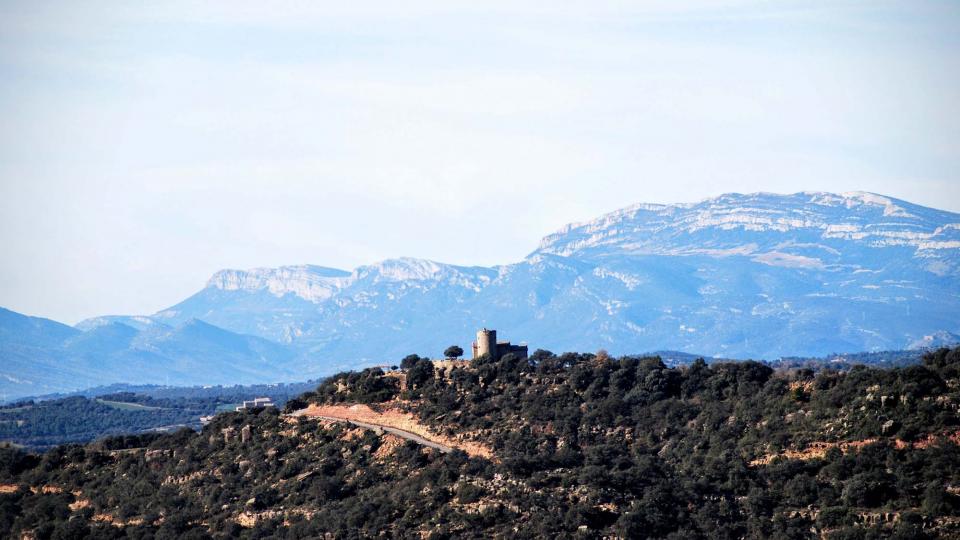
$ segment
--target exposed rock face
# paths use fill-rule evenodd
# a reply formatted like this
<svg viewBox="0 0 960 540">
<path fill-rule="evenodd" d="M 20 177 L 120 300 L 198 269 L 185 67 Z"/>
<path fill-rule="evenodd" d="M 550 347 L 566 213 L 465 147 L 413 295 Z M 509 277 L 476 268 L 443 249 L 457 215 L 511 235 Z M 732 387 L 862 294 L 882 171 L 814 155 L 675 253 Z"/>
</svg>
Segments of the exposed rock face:
<svg viewBox="0 0 960 540">
<path fill-rule="evenodd" d="M 272 294 L 279 297 L 291 293 L 308 301 L 320 302 L 329 298 L 350 281 L 350 274 L 344 271 L 309 265 L 277 267 L 276 269 L 260 268 L 247 271 L 235 270 L 222 270 L 213 275 L 207 283 L 207 287 L 228 291 L 250 291 L 267 290 Z"/>
</svg>

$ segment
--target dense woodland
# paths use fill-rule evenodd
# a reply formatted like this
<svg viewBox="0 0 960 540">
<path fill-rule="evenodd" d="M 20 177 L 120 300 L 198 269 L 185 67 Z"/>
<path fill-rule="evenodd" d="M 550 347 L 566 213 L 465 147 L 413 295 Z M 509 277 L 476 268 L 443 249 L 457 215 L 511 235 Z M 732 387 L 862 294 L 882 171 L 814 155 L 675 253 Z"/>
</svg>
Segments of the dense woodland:
<svg viewBox="0 0 960 540">
<path fill-rule="evenodd" d="M 25 400 L 0 407 L 0 441 L 36 450 L 46 450 L 60 444 L 88 442 L 107 435 L 133 434 L 151 430 L 173 430 L 179 427 L 200 427 L 200 416 L 213 414 L 220 409 L 232 410 L 234 405 L 257 396 L 266 396 L 282 407 L 288 399 L 317 384 L 292 383 L 271 385 L 194 387 L 171 388 L 163 387 L 139 387 L 132 391 L 114 388 L 112 392 L 86 392 L 85 394 L 46 400 Z"/>
<path fill-rule="evenodd" d="M 960 350 L 930 352 L 920 365 L 891 369 L 856 367 L 847 371 L 799 369 L 776 371 L 758 362 L 695 364 L 670 369 L 657 358 L 609 358 L 604 355 L 535 353 L 529 358 L 481 359 L 443 373 L 423 358 L 406 363 L 403 378 L 377 369 L 337 375 L 287 405 L 288 412 L 310 403 L 363 403 L 410 411 L 438 432 L 482 441 L 494 448 L 494 459 L 470 457 L 458 451 L 446 455 L 410 442 L 398 444 L 373 431 L 281 415 L 278 411 L 221 414 L 201 431 L 108 438 L 86 446 L 67 445 L 39 455 L 8 448 L 0 452 L 0 536 L 45 538 L 114 537 L 157 538 L 313 538 L 329 532 L 336 538 L 386 537 L 753 538 L 927 538 L 960 536 L 960 417 Z"/>
<path fill-rule="evenodd" d="M 921 363 L 922 356 L 929 351 L 922 349 L 912 350 L 893 350 L 887 351 L 834 354 L 822 357 L 783 357 L 768 364 L 777 369 L 802 368 L 808 368 L 816 370 L 827 368 L 839 370 L 847 370 L 859 365 L 864 365 L 879 368 L 887 368 L 904 367 Z"/>
</svg>

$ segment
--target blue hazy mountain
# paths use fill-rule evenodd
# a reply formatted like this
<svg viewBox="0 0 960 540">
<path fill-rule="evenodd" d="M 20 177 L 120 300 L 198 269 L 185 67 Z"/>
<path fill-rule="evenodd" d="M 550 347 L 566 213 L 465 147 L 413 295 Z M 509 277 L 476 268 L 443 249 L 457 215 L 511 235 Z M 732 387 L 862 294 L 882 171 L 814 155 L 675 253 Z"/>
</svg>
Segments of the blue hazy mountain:
<svg viewBox="0 0 960 540">
<path fill-rule="evenodd" d="M 29 347 L 41 347 L 59 344 L 70 338 L 82 334 L 79 330 L 49 319 L 25 316 L 10 310 L 0 307 L 0 345 L 19 345 Z"/>
<path fill-rule="evenodd" d="M 554 350 L 594 350 L 601 346 L 616 354 L 669 348 L 725 357 L 759 358 L 900 349 L 960 330 L 960 215 L 860 191 L 846 194 L 821 193 L 725 195 L 693 204 L 631 206 L 584 223 L 571 224 L 550 235 L 524 261 L 491 268 L 457 266 L 403 257 L 347 271 L 311 266 L 220 271 L 195 295 L 149 318 L 169 325 L 196 318 L 232 331 L 260 336 L 293 347 L 311 363 L 390 362 L 409 352 L 436 354 L 452 341 L 466 345 L 478 326 L 500 327 L 503 336 Z"/>
<path fill-rule="evenodd" d="M 174 326 L 154 323 L 141 330 L 116 321 L 97 325 L 84 332 L 46 319 L 26 316 L 0 308 L 0 396 L 8 399 L 26 395 L 73 390 L 109 382 L 180 384 L 234 384 L 302 378 L 303 368 L 290 364 L 296 354 L 287 347 L 259 337 L 236 334 L 198 320 L 190 320 Z"/>
<path fill-rule="evenodd" d="M 23 335 L 36 335 L 48 345 L 36 346 L 0 316 L 2 338 L 28 342 L 3 348 L 32 347 L 37 364 L 61 362 L 64 374 L 80 364 L 82 373 L 97 373 L 99 358 L 121 358 L 144 373 L 171 373 L 179 384 L 298 380 L 348 367 L 395 362 L 410 352 L 436 356 L 451 343 L 467 347 L 478 326 L 500 328 L 501 337 L 556 351 L 607 349 L 612 355 L 671 349 L 726 358 L 812 357 L 837 353 L 893 350 L 947 343 L 960 335 L 960 215 L 873 194 L 859 193 L 730 194 L 692 204 L 634 205 L 587 222 L 571 224 L 544 238 L 536 249 L 519 262 L 490 268 L 458 266 L 411 258 L 391 259 L 349 271 L 309 265 L 218 271 L 197 294 L 151 316 L 109 316 L 86 320 L 73 329 L 54 324 L 41 331 L 22 321 Z M 95 384 L 148 381 L 122 379 L 113 371 Z M 17 371 L 4 368 L 0 377 L 18 377 Z"/>
</svg>

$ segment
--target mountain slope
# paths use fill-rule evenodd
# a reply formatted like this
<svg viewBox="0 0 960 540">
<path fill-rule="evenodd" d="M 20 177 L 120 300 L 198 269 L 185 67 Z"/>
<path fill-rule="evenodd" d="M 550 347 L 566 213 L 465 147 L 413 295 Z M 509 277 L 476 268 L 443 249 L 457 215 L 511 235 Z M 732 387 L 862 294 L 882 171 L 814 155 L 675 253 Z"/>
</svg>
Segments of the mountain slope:
<svg viewBox="0 0 960 540">
<path fill-rule="evenodd" d="M 349 362 L 356 359 L 391 360 L 398 354 L 426 344 L 426 335 L 418 331 L 424 327 L 450 331 L 448 335 L 462 335 L 470 332 L 473 326 L 472 317 L 458 317 L 447 321 L 440 314 L 449 306 L 466 307 L 497 275 L 497 270 L 477 267 L 462 267 L 409 258 L 402 258 L 360 267 L 350 273 L 340 271 L 333 277 L 327 276 L 335 271 L 324 269 L 320 276 L 309 273 L 314 267 L 283 267 L 271 270 L 257 269 L 247 272 L 232 270 L 218 272 L 199 293 L 153 317 L 156 321 L 177 322 L 197 318 L 234 331 L 256 335 L 293 346 L 312 355 L 322 355 L 325 362 Z"/>
<path fill-rule="evenodd" d="M 284 346 L 259 337 L 237 334 L 198 320 L 192 320 L 173 326 L 152 322 L 138 329 L 119 322 L 92 323 L 86 333 L 48 320 L 24 316 L 4 309 L 0 316 L 0 395 L 7 400 L 21 396 L 70 391 L 93 386 L 118 382 L 186 385 L 203 384 L 238 384 L 308 378 L 316 371 L 294 363 L 295 353 Z"/>
<path fill-rule="evenodd" d="M 0 307 L 0 345 L 11 345 L 38 346 L 58 344 L 69 338 L 82 333 L 76 329 L 49 319 L 28 316 Z"/>
<path fill-rule="evenodd" d="M 634 205 L 585 223 L 571 224 L 544 238 L 539 247 L 521 262 L 492 268 L 456 266 L 404 257 L 346 271 L 308 265 L 244 271 L 227 269 L 214 275 L 203 290 L 186 300 L 151 317 L 154 322 L 180 324 L 194 317 L 229 330 L 285 343 L 304 354 L 308 363 L 347 365 L 392 362 L 411 351 L 435 355 L 449 344 L 434 336 L 453 336 L 466 346 L 478 326 L 501 327 L 503 336 L 553 350 L 588 350 L 603 346 L 615 354 L 671 348 L 725 357 L 822 356 L 830 353 L 900 349 L 924 342 L 924 336 L 960 334 L 960 215 L 868 193 L 821 193 L 725 195 L 694 204 Z"/>
</svg>

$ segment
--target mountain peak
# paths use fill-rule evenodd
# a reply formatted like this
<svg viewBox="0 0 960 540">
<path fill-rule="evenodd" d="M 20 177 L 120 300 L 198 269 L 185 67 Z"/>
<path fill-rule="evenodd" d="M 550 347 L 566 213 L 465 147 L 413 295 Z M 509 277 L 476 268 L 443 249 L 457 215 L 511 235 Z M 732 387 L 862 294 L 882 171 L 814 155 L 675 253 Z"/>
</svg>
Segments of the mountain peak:
<svg viewBox="0 0 960 540">
<path fill-rule="evenodd" d="M 802 244 L 800 251 L 818 250 L 833 255 L 852 246 L 874 249 L 887 247 L 912 249 L 916 257 L 942 260 L 930 270 L 940 273 L 956 270 L 956 258 L 960 245 L 960 215 L 923 207 L 874 193 L 854 192 L 839 194 L 820 192 L 803 192 L 792 194 L 754 193 L 750 194 L 728 193 L 698 202 L 667 205 L 633 205 L 604 215 L 592 221 L 570 224 L 543 239 L 538 251 L 561 255 L 650 254 L 742 254 L 743 246 L 756 245 L 761 252 L 776 253 L 784 252 L 807 257 L 807 253 L 792 253 Z"/>
<path fill-rule="evenodd" d="M 4 308 L 0 307 L 0 343 L 7 341 L 21 343 L 43 342 L 50 344 L 54 343 L 58 344 L 71 337 L 75 336 L 79 331 L 69 326 L 46 318 L 29 316 Z"/>
<path fill-rule="evenodd" d="M 319 302 L 327 299 L 346 284 L 350 277 L 350 273 L 339 269 L 310 265 L 295 265 L 275 268 L 256 268 L 248 270 L 227 269 L 216 272 L 208 281 L 206 287 L 228 291 L 241 291 L 254 292 L 266 290 L 274 296 L 281 297 L 287 294 L 292 294 L 312 302 Z"/>
<path fill-rule="evenodd" d="M 73 326 L 77 329 L 85 332 L 95 330 L 100 327 L 107 326 L 117 323 L 142 331 L 162 324 L 148 317 L 143 316 L 109 315 L 90 318 L 81 321 Z"/>
<path fill-rule="evenodd" d="M 407 257 L 402 257 L 391 259 L 387 259 L 371 265 L 361 266 L 354 272 L 354 276 L 360 279 L 374 274 L 379 280 L 392 281 L 420 281 L 436 279 L 444 273 L 449 271 L 453 268 L 448 265 L 430 260 Z"/>
</svg>

